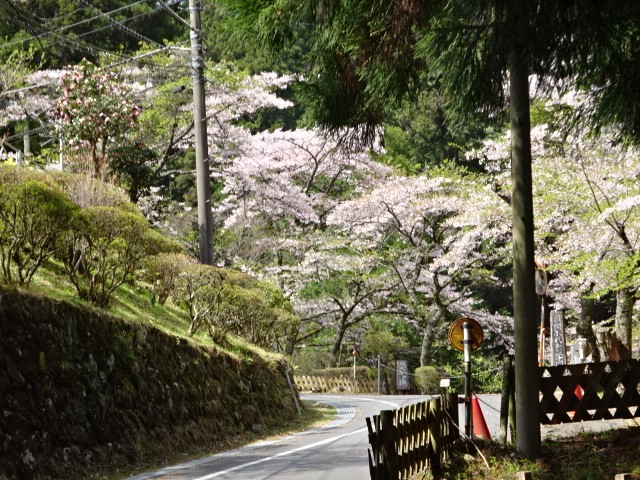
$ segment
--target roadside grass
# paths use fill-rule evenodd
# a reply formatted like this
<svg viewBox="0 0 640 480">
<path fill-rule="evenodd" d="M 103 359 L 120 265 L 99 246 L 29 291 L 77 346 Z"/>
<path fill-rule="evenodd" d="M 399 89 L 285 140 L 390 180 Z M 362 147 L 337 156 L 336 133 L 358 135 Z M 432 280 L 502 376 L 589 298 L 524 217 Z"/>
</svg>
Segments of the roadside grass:
<svg viewBox="0 0 640 480">
<path fill-rule="evenodd" d="M 143 282 L 137 281 L 132 285 L 127 283 L 119 287 L 115 292 L 110 306 L 105 312 L 135 323 L 141 323 L 154 326 L 167 333 L 185 338 L 189 323 L 188 315 L 186 311 L 168 300 L 164 306 L 151 301 L 150 289 Z M 94 310 L 99 310 L 90 303 L 79 298 L 74 287 L 68 279 L 61 265 L 51 261 L 38 270 L 28 290 L 37 294 L 59 300 L 67 301 Z"/>
<path fill-rule="evenodd" d="M 506 447 L 490 442 L 477 443 L 481 455 L 474 449 L 465 454 L 459 453 L 443 466 L 443 478 L 454 480 L 513 480 L 518 472 L 530 471 L 534 480 L 581 480 L 612 479 L 617 473 L 630 473 L 634 479 L 640 479 L 640 426 L 593 434 L 581 434 L 575 437 L 544 442 L 542 458 L 534 461 L 519 458 L 512 447 Z M 239 433 L 223 444 L 205 445 L 186 451 L 169 450 L 130 471 L 124 472 L 102 471 L 92 478 L 113 480 L 210 455 L 267 439 L 272 439 L 316 427 L 335 418 L 335 409 L 323 405 L 306 403 L 301 416 L 277 428 L 266 428 L 258 433 L 250 431 Z M 108 313 L 135 323 L 141 323 L 153 326 L 169 334 L 186 339 L 189 319 L 186 311 L 169 301 L 164 305 L 154 304 L 151 300 L 149 286 L 138 281 L 133 285 L 125 284 L 116 291 Z M 50 262 L 39 270 L 28 290 L 35 294 L 70 302 L 88 309 L 99 310 L 88 302 L 81 300 L 59 264 Z M 230 336 L 226 346 L 214 345 L 218 349 L 249 360 L 257 356 L 276 362 L 282 357 L 248 344 L 241 339 Z M 211 341 L 204 332 L 188 340 L 200 345 L 213 346 Z M 430 478 L 426 473 L 412 477 L 417 480 Z"/>
<path fill-rule="evenodd" d="M 315 402 L 302 401 L 301 415 L 290 421 L 277 427 L 265 427 L 260 432 L 246 431 L 239 433 L 223 443 L 212 445 L 203 445 L 184 451 L 175 448 L 171 448 L 157 454 L 155 458 L 149 459 L 143 464 L 124 470 L 118 469 L 116 473 L 105 471 L 98 472 L 91 478 L 103 480 L 118 480 L 127 478 L 131 476 L 158 470 L 168 466 L 175 465 L 210 456 L 226 451 L 232 450 L 264 441 L 271 441 L 280 439 L 295 433 L 320 427 L 336 418 L 336 408 Z"/>
<path fill-rule="evenodd" d="M 500 445 L 494 442 L 477 441 L 477 450 L 471 446 L 467 452 L 459 452 L 443 465 L 443 479 L 454 480 L 514 480 L 518 472 L 531 472 L 532 480 L 588 480 L 613 479 L 616 474 L 629 473 L 633 479 L 640 479 L 640 426 L 625 428 L 596 433 L 582 433 L 574 437 L 545 441 L 542 448 L 542 458 L 535 460 L 528 460 L 519 457 L 513 447 Z M 424 473 L 411 477 L 414 480 L 431 478 L 429 474 Z"/>
<path fill-rule="evenodd" d="M 108 309 L 103 310 L 80 298 L 61 265 L 52 260 L 38 270 L 32 282 L 25 290 L 35 295 L 72 303 L 90 311 L 104 312 L 129 322 L 152 326 L 170 335 L 182 338 L 201 346 L 212 348 L 249 363 L 260 361 L 276 364 L 284 360 L 283 356 L 250 344 L 240 337 L 229 335 L 223 345 L 213 343 L 204 329 L 192 337 L 186 336 L 190 322 L 187 310 L 169 300 L 163 305 L 153 302 L 149 285 L 137 279 L 133 284 L 124 284 L 115 291 Z M 120 465 L 108 464 L 101 465 L 89 478 L 104 480 L 114 480 L 211 455 L 268 439 L 273 440 L 294 433 L 317 427 L 334 419 L 336 415 L 335 408 L 315 403 L 304 402 L 301 415 L 292 420 L 282 421 L 281 425 L 274 427 L 264 425 L 256 431 L 240 431 L 233 433 L 216 443 L 182 445 L 178 448 L 170 448 L 158 445 L 148 449 L 143 462 L 123 469 Z"/>
<path fill-rule="evenodd" d="M 275 364 L 282 360 L 282 356 L 251 344 L 230 333 L 225 344 L 214 344 L 203 328 L 192 337 L 186 336 L 190 322 L 187 310 L 169 300 L 163 305 L 152 301 L 150 286 L 140 280 L 136 280 L 133 284 L 125 283 L 114 292 L 109 309 L 103 310 L 80 298 L 61 265 L 54 261 L 49 261 L 38 270 L 31 284 L 26 290 L 32 293 L 57 300 L 69 302 L 89 310 L 102 311 L 133 323 L 144 324 L 155 327 L 167 334 L 187 340 L 201 346 L 212 347 L 237 359 L 243 359 L 250 362 L 257 357 Z"/>
</svg>

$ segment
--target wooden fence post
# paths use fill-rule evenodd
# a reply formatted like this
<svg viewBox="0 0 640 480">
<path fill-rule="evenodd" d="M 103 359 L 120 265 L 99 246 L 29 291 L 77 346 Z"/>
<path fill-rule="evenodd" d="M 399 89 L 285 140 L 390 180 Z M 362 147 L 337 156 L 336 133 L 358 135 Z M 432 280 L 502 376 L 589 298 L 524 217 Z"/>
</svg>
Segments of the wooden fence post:
<svg viewBox="0 0 640 480">
<path fill-rule="evenodd" d="M 512 364 L 509 371 L 509 380 L 510 384 L 509 397 L 509 423 L 510 435 L 511 443 L 514 444 L 516 443 L 517 428 L 515 410 L 516 412 L 515 403 L 515 368 L 513 364 Z"/>
<path fill-rule="evenodd" d="M 383 458 L 383 463 L 382 480 L 397 480 L 399 475 L 398 468 L 398 456 L 396 446 L 396 428 L 394 424 L 395 411 L 391 410 L 384 410 L 380 412 L 382 437 L 382 444 L 381 446 Z"/>
<path fill-rule="evenodd" d="M 503 366 L 502 387 L 500 413 L 500 429 L 498 437 L 498 442 L 502 444 L 506 443 L 508 429 L 510 393 L 513 387 L 511 383 L 511 376 L 510 374 L 513 363 L 513 357 L 509 355 L 505 355 L 503 358 Z"/>
<path fill-rule="evenodd" d="M 445 420 L 448 432 L 446 441 L 444 443 L 450 454 L 452 444 L 460 437 L 459 428 L 458 401 L 458 394 L 455 392 L 450 392 L 446 394 L 446 405 L 444 410 Z"/>
<path fill-rule="evenodd" d="M 429 401 L 430 426 L 429 433 L 431 438 L 432 456 L 430 460 L 430 469 L 434 478 L 439 478 L 441 473 L 440 457 L 442 448 L 441 438 L 442 412 L 440 399 L 434 398 Z"/>
</svg>

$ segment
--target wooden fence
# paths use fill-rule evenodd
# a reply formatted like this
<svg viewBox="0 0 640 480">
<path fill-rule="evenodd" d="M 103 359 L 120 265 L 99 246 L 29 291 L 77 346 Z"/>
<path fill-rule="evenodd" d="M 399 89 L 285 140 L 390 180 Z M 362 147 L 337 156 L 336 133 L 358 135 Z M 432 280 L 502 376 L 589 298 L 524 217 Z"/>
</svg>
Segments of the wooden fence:
<svg viewBox="0 0 640 480">
<path fill-rule="evenodd" d="M 395 480 L 405 478 L 428 468 L 436 479 L 440 476 L 440 461 L 443 456 L 449 454 L 453 442 L 459 438 L 458 421 L 458 405 L 457 394 L 450 394 L 442 399 L 438 398 L 415 404 L 396 410 L 383 410 L 379 415 L 366 419 L 371 447 L 368 452 L 371 480 Z"/>
<path fill-rule="evenodd" d="M 640 360 L 627 360 L 546 367 L 539 367 L 541 400 L 540 405 L 541 424 L 554 424 L 592 420 L 623 419 L 640 417 Z"/>
<path fill-rule="evenodd" d="M 378 392 L 378 388 L 377 379 L 357 378 L 355 382 L 353 378 L 342 376 L 321 376 L 295 375 L 295 383 L 298 391 L 305 392 L 319 392 L 363 394 L 373 394 Z M 384 388 L 381 393 L 387 393 Z"/>
</svg>

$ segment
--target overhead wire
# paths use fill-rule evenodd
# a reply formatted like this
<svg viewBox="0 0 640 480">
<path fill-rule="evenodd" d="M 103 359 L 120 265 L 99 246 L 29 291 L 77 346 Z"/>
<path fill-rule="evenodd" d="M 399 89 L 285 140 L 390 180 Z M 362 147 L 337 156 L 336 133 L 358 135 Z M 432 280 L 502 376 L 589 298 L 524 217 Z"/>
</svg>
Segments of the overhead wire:
<svg viewBox="0 0 640 480">
<path fill-rule="evenodd" d="M 191 28 L 189 24 L 183 19 L 165 2 L 161 0 L 158 2 L 161 6 L 156 6 L 153 10 L 132 16 L 125 19 L 122 22 L 113 20 L 109 16 L 139 4 L 148 2 L 151 0 L 139 0 L 132 3 L 107 12 L 101 12 L 85 0 L 81 0 L 83 4 L 100 12 L 98 15 L 67 25 L 50 30 L 40 26 L 41 34 L 24 39 L 16 40 L 4 45 L 9 46 L 52 35 L 59 37 L 62 41 L 78 50 L 83 50 L 95 55 L 99 53 L 105 53 L 114 56 L 120 56 L 123 60 L 112 65 L 120 65 L 149 55 L 144 54 L 134 57 L 129 57 L 123 54 L 104 49 L 91 44 L 82 43 L 76 39 L 104 30 L 109 26 L 102 26 L 76 35 L 75 40 L 65 36 L 59 35 L 60 32 L 89 22 L 101 18 L 107 18 L 113 26 L 121 29 L 138 39 L 151 43 L 163 49 L 171 49 L 171 46 L 167 47 L 144 36 L 124 25 L 124 23 L 141 16 L 155 13 L 162 9 L 168 11 L 172 16 Z M 24 21 L 19 21 L 20 25 L 28 29 L 34 29 L 34 26 Z M 24 89 L 18 89 L 3 93 L 5 94 L 14 93 Z M 14 9 L 18 8 L 9 0 Z M 110 65 L 104 68 L 109 68 Z M 168 68 L 175 68 L 171 66 Z"/>
<path fill-rule="evenodd" d="M 61 26 L 49 31 L 47 35 L 60 32 L 66 30 L 79 26 L 105 16 L 109 16 L 132 7 L 136 5 L 149 2 L 149 0 L 139 0 L 132 3 L 108 12 L 103 12 L 99 15 L 73 23 L 73 24 Z M 39 39 L 41 35 L 34 35 L 34 36 L 8 42 L 3 44 L 3 47 L 8 47 L 24 43 L 32 40 Z M 12 0 L 6 0 L 11 4 L 14 9 L 18 8 L 13 4 Z M 77 9 L 73 12 L 75 12 L 81 9 Z"/>
<path fill-rule="evenodd" d="M 65 43 L 79 50 L 83 50 L 93 54 L 104 53 L 114 56 L 118 56 L 123 59 L 101 68 L 108 69 L 115 66 L 136 62 L 135 61 L 166 50 L 179 49 L 176 45 L 162 45 L 146 37 L 123 25 L 123 23 L 147 15 L 153 14 L 160 10 L 159 6 L 153 10 L 141 13 L 125 19 L 121 22 L 115 22 L 126 29 L 126 31 L 137 38 L 141 38 L 149 41 L 160 47 L 156 50 L 131 57 L 95 46 L 90 44 L 82 43 L 76 39 L 116 26 L 112 25 L 102 26 L 92 30 L 78 34 L 74 39 L 59 34 L 59 32 L 101 17 L 116 13 L 132 6 L 149 1 L 147 0 L 141 0 L 125 6 L 90 18 L 70 25 L 51 30 L 45 29 L 41 36 L 46 37 L 53 35 L 57 36 Z M 4 97 L 11 94 L 47 86 L 49 84 L 37 84 L 2 92 L 1 96 Z M 4 45 L 10 45 L 20 43 L 38 37 L 34 36 L 26 39 L 22 39 L 18 41 L 10 42 Z M 176 65 L 162 65 L 163 68 L 190 68 L 186 65 L 184 66 Z M 32 27 L 23 21 L 19 21 L 19 24 L 24 27 Z M 179 45 L 188 41 L 188 39 L 177 43 Z"/>
<path fill-rule="evenodd" d="M 104 13 L 99 9 L 91 4 L 85 0 L 80 0 L 81 3 L 94 10 L 100 12 L 100 17 L 106 19 L 109 23 L 115 27 L 139 40 L 158 46 L 162 47 L 163 45 L 143 35 L 128 27 L 122 23 L 112 18 L 108 15 Z"/>
<path fill-rule="evenodd" d="M 85 0 L 81 0 L 83 4 L 100 12 L 98 15 L 50 30 L 38 24 L 39 34 L 30 37 L 10 42 L 4 46 L 16 45 L 30 40 L 53 36 L 59 39 L 66 44 L 78 50 L 88 51 L 94 55 L 101 53 L 121 57 L 122 60 L 113 63 L 101 68 L 108 69 L 124 64 L 137 62 L 141 59 L 168 50 L 182 50 L 178 46 L 190 40 L 179 41 L 176 45 L 162 45 L 125 26 L 124 23 L 141 16 L 152 14 L 161 9 L 168 11 L 175 18 L 193 30 L 190 25 L 171 8 L 166 2 L 159 0 L 160 6 L 148 12 L 141 13 L 125 19 L 121 22 L 113 20 L 109 16 L 137 5 L 148 2 L 150 0 L 140 0 L 108 12 L 103 12 L 89 4 Z M 146 52 L 132 57 L 77 40 L 78 38 L 87 36 L 111 27 L 119 28 L 138 39 L 154 44 L 160 48 L 150 52 Z M 90 22 L 100 18 L 108 19 L 111 26 L 102 26 L 89 31 L 78 34 L 74 39 L 59 33 Z M 3 92 L 2 97 L 15 93 L 48 86 L 51 84 L 38 84 Z M 37 128 L 27 130 L 11 136 L 11 139 L 19 138 L 27 133 L 36 133 L 47 129 L 48 127 L 42 126 Z M 33 24 L 28 22 L 24 18 L 17 21 L 20 26 L 30 31 L 36 30 Z M 163 68 L 193 68 L 189 65 L 162 65 Z M 171 82 L 166 81 L 154 85 L 140 92 L 144 92 Z M 18 8 L 9 0 L 14 9 Z M 161 66 L 152 63 L 146 65 Z"/>
<path fill-rule="evenodd" d="M 164 10 L 165 10 L 175 19 L 186 26 L 191 30 L 196 32 L 198 34 L 202 34 L 191 26 L 191 24 L 177 14 L 167 3 L 162 0 L 157 0 L 157 1 L 161 6 Z"/>
<path fill-rule="evenodd" d="M 81 51 L 86 51 L 96 56 L 100 53 L 119 57 L 123 60 L 112 64 L 117 65 L 134 62 L 138 58 L 143 58 L 150 55 L 143 54 L 136 57 L 132 57 L 77 40 L 79 37 L 90 35 L 105 28 L 104 26 L 90 31 L 81 33 L 74 39 L 59 33 L 61 31 L 99 18 L 104 17 L 138 4 L 146 2 L 150 0 L 140 0 L 126 6 L 107 12 L 103 12 L 99 15 L 90 18 L 86 20 L 52 30 L 49 30 L 45 27 L 39 26 L 41 32 L 40 36 L 47 37 L 51 35 L 55 36 L 71 48 Z M 152 40 L 127 27 L 121 23 L 113 20 L 112 26 L 119 28 L 138 39 L 150 42 L 161 48 L 157 51 L 167 50 L 173 48 L 172 46 L 166 46 Z M 156 6 L 153 10 L 127 18 L 125 22 L 142 15 L 157 13 L 161 8 Z M 29 24 L 23 20 L 18 22 L 24 27 L 28 29 L 34 29 L 33 25 Z M 46 86 L 43 84 L 16 90 L 19 91 Z M 5 96 L 10 93 L 15 93 L 16 89 L 2 94 Z M 26 41 L 23 38 L 20 42 Z M 174 68 L 172 65 L 168 68 Z M 179 66 L 175 68 L 183 68 Z M 35 36 L 33 38 L 39 38 Z"/>
<path fill-rule="evenodd" d="M 7 137 L 8 141 L 16 140 L 22 137 L 26 134 L 38 133 L 39 132 L 49 130 L 51 127 L 47 125 L 42 126 L 22 131 L 13 135 Z M 157 83 L 151 86 L 136 92 L 136 94 L 144 93 L 150 90 L 156 89 L 163 86 L 171 83 L 175 81 L 175 79 L 171 79 L 169 80 Z M 52 107 L 42 112 L 43 113 L 47 113 L 55 107 Z"/>
<path fill-rule="evenodd" d="M 149 11 L 143 12 L 124 19 L 119 23 L 126 23 L 136 19 L 154 14 L 159 10 L 155 9 Z M 78 38 L 91 35 L 96 33 L 113 27 L 113 25 L 105 25 L 100 27 L 99 27 L 87 32 L 84 32 L 76 35 L 76 38 Z"/>
<path fill-rule="evenodd" d="M 43 26 L 38 25 L 39 35 L 31 38 L 37 38 L 40 44 L 42 49 L 46 51 L 46 49 L 39 40 L 39 36 L 46 37 L 50 35 L 54 36 L 66 44 L 72 46 L 81 51 L 87 51 L 94 55 L 98 55 L 98 52 L 106 53 L 111 55 L 123 57 L 124 55 L 101 48 L 94 45 L 88 45 L 73 39 L 54 30 L 50 30 Z M 31 31 L 35 31 L 37 27 L 35 27 L 24 20 L 17 20 L 18 23 L 25 28 Z"/>
</svg>

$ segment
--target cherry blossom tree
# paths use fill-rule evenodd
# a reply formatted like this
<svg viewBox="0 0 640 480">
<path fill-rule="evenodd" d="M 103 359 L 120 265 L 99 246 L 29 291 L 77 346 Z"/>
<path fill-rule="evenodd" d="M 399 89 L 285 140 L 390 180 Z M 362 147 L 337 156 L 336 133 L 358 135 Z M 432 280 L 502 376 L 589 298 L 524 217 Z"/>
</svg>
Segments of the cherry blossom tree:
<svg viewBox="0 0 640 480">
<path fill-rule="evenodd" d="M 640 223 L 640 191 L 635 179 L 640 175 L 640 156 L 636 148 L 625 145 L 619 141 L 619 133 L 612 129 L 604 129 L 596 134 L 584 128 L 580 122 L 569 122 L 567 113 L 575 113 L 585 99 L 575 92 L 570 92 L 561 98 L 541 99 L 538 106 L 539 116 L 545 121 L 533 127 L 531 134 L 534 163 L 534 204 L 538 220 L 537 249 L 538 260 L 554 273 L 551 285 L 554 298 L 560 306 L 576 312 L 586 322 L 579 322 L 578 327 L 595 347 L 596 343 L 591 324 L 594 315 L 587 310 L 593 308 L 593 300 L 609 292 L 615 292 L 617 301 L 616 330 L 620 339 L 630 350 L 633 307 L 636 301 L 638 270 Z M 508 158 L 509 134 L 486 141 L 482 149 L 472 154 L 481 159 L 488 171 L 493 172 L 496 189 L 506 198 Z"/>
<path fill-rule="evenodd" d="M 121 141 L 135 124 L 140 114 L 140 108 L 131 97 L 129 87 L 109 71 L 100 71 L 94 64 L 85 61 L 68 69 L 62 80 L 62 93 L 57 102 L 57 127 L 71 148 L 77 152 L 88 150 L 90 155 L 92 174 L 96 176 L 103 176 L 107 162 L 106 153 L 110 143 Z"/>
<path fill-rule="evenodd" d="M 540 206 L 547 230 L 554 238 L 547 249 L 548 260 L 561 274 L 557 282 L 573 287 L 573 294 L 568 301 L 581 301 L 580 309 L 586 306 L 585 299 L 600 296 L 608 292 L 615 292 L 617 306 L 615 320 L 617 336 L 631 353 L 632 343 L 632 317 L 637 291 L 640 228 L 640 190 L 635 179 L 640 175 L 640 155 L 635 148 L 622 146 L 609 134 L 604 132 L 594 137 L 587 136 L 582 132 L 575 132 L 562 143 L 549 149 L 542 161 L 539 176 L 540 198 L 546 200 Z M 596 341 L 592 334 L 587 331 L 591 341 Z M 559 215 L 558 208 L 567 210 Z"/>
<path fill-rule="evenodd" d="M 381 299 L 389 289 L 388 284 L 373 275 L 376 265 L 371 256 L 352 245 L 349 239 L 336 237 L 327 224 L 327 216 L 343 199 L 369 188 L 389 173 L 389 169 L 372 160 L 366 152 L 354 152 L 341 145 L 338 140 L 325 137 L 313 130 L 277 131 L 244 136 L 244 143 L 238 142 L 227 161 L 219 163 L 220 170 L 216 172 L 224 182 L 223 199 L 216 210 L 216 216 L 224 220 L 224 228 L 233 237 L 228 252 L 231 261 L 242 262 L 276 280 L 286 291 L 303 320 L 302 334 L 291 338 L 287 348 L 290 352 L 295 343 L 324 329 L 333 328 L 335 333 L 331 348 L 334 363 L 347 330 L 363 321 L 383 306 Z"/>
<path fill-rule="evenodd" d="M 445 321 L 455 315 L 481 316 L 483 321 L 493 332 L 496 343 L 505 343 L 511 348 L 510 323 L 506 317 L 486 310 L 473 296 L 475 283 L 499 281 L 490 275 L 487 265 L 504 260 L 509 226 L 508 205 L 476 179 L 442 167 L 419 177 L 393 177 L 361 197 L 341 204 L 330 216 L 330 222 L 349 234 L 355 242 L 368 242 L 368 249 L 383 252 L 383 264 L 396 276 L 396 311 L 416 323 L 423 332 L 421 364 L 426 365 L 432 362 L 434 339 L 444 335 Z"/>
</svg>

